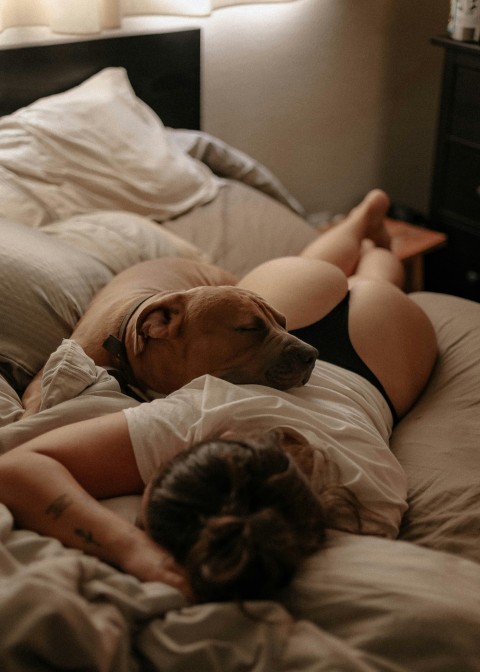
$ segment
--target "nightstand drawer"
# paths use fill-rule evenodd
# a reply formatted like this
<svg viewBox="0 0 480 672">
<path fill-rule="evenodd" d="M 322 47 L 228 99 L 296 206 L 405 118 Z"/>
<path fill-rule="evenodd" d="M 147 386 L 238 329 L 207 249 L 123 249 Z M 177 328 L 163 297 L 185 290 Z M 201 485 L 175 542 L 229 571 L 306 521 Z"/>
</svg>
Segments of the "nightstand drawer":
<svg viewBox="0 0 480 672">
<path fill-rule="evenodd" d="M 444 165 L 444 174 L 442 194 L 440 198 L 442 207 L 470 220 L 478 226 L 480 231 L 480 151 L 457 142 L 449 142 L 448 157 Z"/>
<path fill-rule="evenodd" d="M 430 221 L 434 228 L 447 234 L 448 240 L 446 247 L 425 257 L 425 285 L 427 289 L 459 295 L 480 302 L 480 43 L 455 41 L 449 37 L 435 37 L 432 43 L 442 46 L 445 50 L 441 105 L 437 131 L 437 141 L 430 213 Z"/>
<path fill-rule="evenodd" d="M 459 67 L 456 71 L 455 85 L 453 90 L 452 105 L 451 127 L 447 130 L 452 134 L 462 139 L 478 143 L 480 144 L 480 125 L 479 121 L 480 109 L 480 70 Z"/>
<path fill-rule="evenodd" d="M 456 294 L 476 301 L 480 301 L 480 237 L 472 236 L 462 232 L 452 232 L 451 249 L 452 254 L 451 260 L 446 269 L 451 274 L 450 281 Z"/>
<path fill-rule="evenodd" d="M 425 257 L 425 285 L 427 290 L 450 293 L 476 301 L 480 301 L 480 236 L 474 236 L 456 229 L 447 227 L 448 243 L 446 247 L 439 251 Z"/>
</svg>

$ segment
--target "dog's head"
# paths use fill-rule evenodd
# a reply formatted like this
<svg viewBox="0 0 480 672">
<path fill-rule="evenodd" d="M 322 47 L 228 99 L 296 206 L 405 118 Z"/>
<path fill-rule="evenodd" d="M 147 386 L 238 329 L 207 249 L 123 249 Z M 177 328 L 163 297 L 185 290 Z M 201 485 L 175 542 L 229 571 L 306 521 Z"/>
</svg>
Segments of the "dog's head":
<svg viewBox="0 0 480 672">
<path fill-rule="evenodd" d="M 253 292 L 230 286 L 208 286 L 170 293 L 150 299 L 134 315 L 127 326 L 125 344 L 130 367 L 140 387 L 168 394 L 201 375 L 210 374 L 237 384 L 253 383 L 267 385 L 281 390 L 304 385 L 311 376 L 318 350 L 286 332 L 284 317 Z"/>
</svg>

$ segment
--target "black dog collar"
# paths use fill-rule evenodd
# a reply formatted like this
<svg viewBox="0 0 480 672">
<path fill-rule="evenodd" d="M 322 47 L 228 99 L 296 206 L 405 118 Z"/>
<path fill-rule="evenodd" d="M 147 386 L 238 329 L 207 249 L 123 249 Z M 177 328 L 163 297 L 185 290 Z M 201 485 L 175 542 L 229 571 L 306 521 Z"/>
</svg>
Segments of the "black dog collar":
<svg viewBox="0 0 480 672">
<path fill-rule="evenodd" d="M 137 301 L 135 301 L 123 319 L 118 330 L 117 335 L 109 335 L 102 344 L 102 347 L 118 360 L 118 368 L 123 378 L 128 385 L 136 385 L 136 380 L 129 362 L 125 341 L 126 328 L 132 316 L 140 306 L 154 295 L 150 295 Z"/>
</svg>

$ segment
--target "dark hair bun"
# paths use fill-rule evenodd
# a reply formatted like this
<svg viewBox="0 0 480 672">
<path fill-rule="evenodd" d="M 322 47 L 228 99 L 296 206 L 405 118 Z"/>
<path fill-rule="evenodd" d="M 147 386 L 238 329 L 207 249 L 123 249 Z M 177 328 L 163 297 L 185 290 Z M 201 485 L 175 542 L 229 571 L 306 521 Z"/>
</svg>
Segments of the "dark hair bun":
<svg viewBox="0 0 480 672">
<path fill-rule="evenodd" d="M 201 599 L 208 594 L 208 599 L 222 600 L 229 599 L 235 596 L 242 599 L 258 599 L 272 597 L 275 591 L 286 584 L 291 578 L 299 561 L 299 547 L 286 520 L 275 509 L 267 508 L 246 516 L 219 516 L 210 519 L 201 532 L 198 540 L 189 553 L 186 564 L 194 592 Z"/>
<path fill-rule="evenodd" d="M 177 562 L 185 566 L 196 598 L 201 601 L 219 601 L 233 599 L 270 599 L 288 583 L 302 559 L 319 548 L 324 538 L 325 520 L 322 506 L 293 460 L 279 447 L 278 436 L 273 434 L 259 441 L 212 440 L 199 445 L 177 456 L 152 482 L 146 516 L 146 528 L 153 538 L 171 552 Z"/>
</svg>

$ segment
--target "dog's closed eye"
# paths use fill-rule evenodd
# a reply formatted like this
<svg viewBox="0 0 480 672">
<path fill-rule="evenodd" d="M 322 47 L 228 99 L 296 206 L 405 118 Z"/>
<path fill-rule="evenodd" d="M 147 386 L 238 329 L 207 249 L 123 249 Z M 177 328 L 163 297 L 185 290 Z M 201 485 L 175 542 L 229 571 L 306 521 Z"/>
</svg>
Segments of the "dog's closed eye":
<svg viewBox="0 0 480 672">
<path fill-rule="evenodd" d="M 260 318 L 256 318 L 254 321 L 247 324 L 240 325 L 235 327 L 235 331 L 240 332 L 264 332 L 267 328 L 264 322 Z"/>
</svg>

